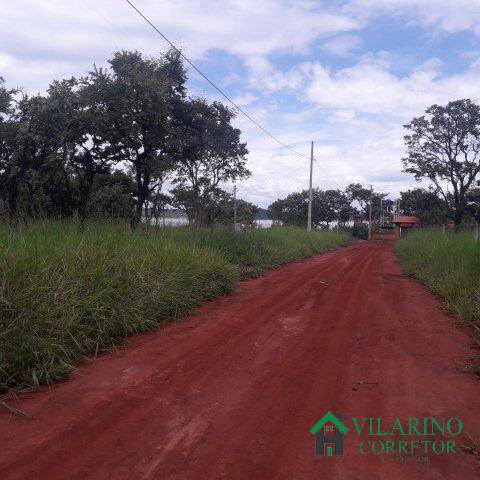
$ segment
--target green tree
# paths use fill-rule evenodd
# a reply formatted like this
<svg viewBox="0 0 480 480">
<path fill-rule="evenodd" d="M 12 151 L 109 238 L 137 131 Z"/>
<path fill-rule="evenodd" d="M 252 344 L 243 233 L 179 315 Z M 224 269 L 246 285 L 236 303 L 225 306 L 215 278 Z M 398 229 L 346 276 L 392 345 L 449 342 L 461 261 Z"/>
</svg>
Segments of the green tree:
<svg viewBox="0 0 480 480">
<path fill-rule="evenodd" d="M 76 210 L 83 224 L 87 211 L 95 180 L 98 175 L 109 174 L 113 155 L 109 154 L 111 148 L 104 138 L 107 123 L 102 107 L 92 98 L 87 79 L 79 80 L 72 78 L 67 80 L 53 82 L 48 91 L 49 102 L 54 102 L 58 113 L 62 118 L 60 135 L 62 139 L 61 146 L 59 153 L 71 179 Z"/>
<path fill-rule="evenodd" d="M 134 196 L 136 187 L 134 182 L 130 175 L 125 172 L 120 170 L 96 174 L 92 187 L 91 193 L 87 202 L 86 212 L 89 217 L 99 218 L 120 219 L 131 219 L 134 212 L 136 203 Z"/>
<path fill-rule="evenodd" d="M 11 117 L 16 126 L 16 134 L 14 140 L 14 152 L 4 171 L 9 199 L 8 204 L 11 217 L 17 217 L 20 208 L 22 214 L 30 215 L 71 214 L 74 207 L 72 202 L 71 187 L 62 152 L 64 126 L 62 122 L 66 119 L 58 109 L 56 103 L 47 96 L 36 95 L 31 97 L 23 94 L 16 103 Z"/>
<path fill-rule="evenodd" d="M 131 172 L 136 184 L 136 201 L 135 214 L 131 222 L 134 228 L 141 219 L 142 211 L 150 195 L 164 179 L 174 166 L 171 156 L 175 142 L 175 133 L 174 125 L 177 114 L 176 109 L 185 95 L 185 70 L 179 53 L 172 49 L 157 58 L 144 58 L 141 53 L 128 51 L 116 52 L 109 61 L 111 70 L 97 69 L 90 73 L 88 93 L 91 102 L 97 105 L 96 111 L 101 112 L 107 127 L 103 133 L 103 138 L 110 146 L 108 153 L 117 161 L 125 163 Z"/>
<path fill-rule="evenodd" d="M 358 183 L 351 183 L 346 189 L 346 194 L 351 202 L 355 202 L 359 205 L 361 214 L 362 214 L 363 218 L 368 219 L 369 215 L 370 197 L 371 193 L 370 189 L 364 187 Z M 372 191 L 372 219 L 375 221 L 379 219 L 381 215 L 381 210 L 382 200 L 389 194 Z"/>
<path fill-rule="evenodd" d="M 444 223 L 448 217 L 448 212 L 443 201 L 438 196 L 434 191 L 417 188 L 416 189 L 408 190 L 400 193 L 400 207 L 404 214 L 418 217 L 423 225 L 431 225 Z"/>
<path fill-rule="evenodd" d="M 313 194 L 312 221 L 316 226 L 322 223 L 326 223 L 328 227 L 330 223 L 336 220 L 340 223 L 345 223 L 353 212 L 350 200 L 347 195 L 339 190 L 326 190 L 326 191 L 314 189 Z"/>
<path fill-rule="evenodd" d="M 50 85 L 45 96 L 39 95 L 31 97 L 22 94 L 9 113 L 10 126 L 16 131 L 10 140 L 12 154 L 9 159 L 4 159 L 2 172 L 4 179 L 5 190 L 9 198 L 9 209 L 14 217 L 19 209 L 30 216 L 55 214 L 68 215 L 77 210 L 83 220 L 95 174 L 108 171 L 108 159 L 104 151 L 104 143 L 96 131 L 96 125 L 102 124 L 102 119 L 83 101 L 78 81 L 74 78 L 55 82 Z"/>
<path fill-rule="evenodd" d="M 250 173 L 246 166 L 248 150 L 240 138 L 241 133 L 239 129 L 233 127 L 231 123 L 235 115 L 233 111 L 219 102 L 207 103 L 204 99 L 198 98 L 183 102 L 181 113 L 178 117 L 175 140 L 174 155 L 176 167 L 176 175 L 173 180 L 174 187 L 171 191 L 173 205 L 185 211 L 190 221 L 195 224 L 202 224 L 210 221 L 206 216 L 208 208 L 217 202 L 219 197 L 223 195 L 220 186 L 221 182 L 232 182 L 249 177 Z"/>
<path fill-rule="evenodd" d="M 0 76 L 0 192 L 1 198 L 6 207 L 12 220 L 17 207 L 17 188 L 15 177 L 18 173 L 13 164 L 17 146 L 16 139 L 18 126 L 13 117 L 14 113 L 14 96 L 16 92 L 5 87 L 4 79 Z"/>
<path fill-rule="evenodd" d="M 468 99 L 464 99 L 450 102 L 445 106 L 434 105 L 428 108 L 424 116 L 415 118 L 404 127 L 410 132 L 405 137 L 405 143 L 407 147 L 407 157 L 403 158 L 404 171 L 414 174 L 416 179 L 427 178 L 433 183 L 436 191 L 442 198 L 455 223 L 455 229 L 458 233 L 466 208 L 466 194 L 480 172 L 480 107 Z"/>
<path fill-rule="evenodd" d="M 269 217 L 279 220 L 286 226 L 296 226 L 305 227 L 307 223 L 308 211 L 308 190 L 304 190 L 301 192 L 293 192 L 283 199 L 278 199 L 268 207 Z"/>
<path fill-rule="evenodd" d="M 312 194 L 312 223 L 315 228 L 325 223 L 327 226 L 335 220 L 343 223 L 348 220 L 352 212 L 351 202 L 347 195 L 339 190 L 327 190 L 313 189 Z M 270 217 L 280 220 L 286 225 L 291 225 L 303 227 L 307 225 L 309 193 L 307 189 L 302 191 L 290 194 L 286 198 L 277 200 L 268 207 Z"/>
<path fill-rule="evenodd" d="M 211 225 L 218 223 L 228 225 L 233 224 L 234 218 L 234 200 L 232 194 L 219 189 L 206 207 L 206 223 Z M 236 217 L 237 222 L 246 225 L 251 225 L 258 210 L 257 206 L 251 203 L 241 199 L 236 200 L 237 219 Z"/>
</svg>

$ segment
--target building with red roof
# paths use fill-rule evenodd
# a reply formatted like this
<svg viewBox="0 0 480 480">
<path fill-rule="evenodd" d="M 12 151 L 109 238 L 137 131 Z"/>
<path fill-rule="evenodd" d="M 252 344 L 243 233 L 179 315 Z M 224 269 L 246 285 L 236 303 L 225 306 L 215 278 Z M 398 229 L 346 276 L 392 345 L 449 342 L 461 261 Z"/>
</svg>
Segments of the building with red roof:
<svg viewBox="0 0 480 480">
<path fill-rule="evenodd" d="M 395 240 L 399 238 L 404 234 L 409 231 L 416 228 L 420 228 L 421 224 L 420 220 L 416 216 L 400 215 L 394 216 L 392 221 L 395 228 L 382 229 L 381 227 L 378 231 L 372 232 L 372 239 L 377 240 Z"/>
</svg>

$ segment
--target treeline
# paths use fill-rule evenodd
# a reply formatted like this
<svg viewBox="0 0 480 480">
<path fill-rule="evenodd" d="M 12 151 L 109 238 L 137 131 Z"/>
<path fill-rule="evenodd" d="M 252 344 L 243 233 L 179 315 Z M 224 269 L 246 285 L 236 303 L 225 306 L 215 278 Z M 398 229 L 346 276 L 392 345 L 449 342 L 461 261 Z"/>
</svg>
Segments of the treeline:
<svg viewBox="0 0 480 480">
<path fill-rule="evenodd" d="M 171 50 L 154 58 L 147 58 L 135 51 L 117 51 L 110 60 L 108 68 L 94 68 L 83 77 L 53 81 L 44 95 L 28 95 L 20 90 L 7 89 L 4 80 L 0 78 L 0 210 L 12 223 L 23 217 L 52 216 L 77 216 L 82 219 L 92 216 L 129 218 L 134 227 L 141 219 L 141 215 L 155 215 L 167 205 L 184 210 L 191 222 L 198 224 L 212 223 L 232 216 L 232 196 L 221 188 L 222 182 L 231 182 L 248 177 L 250 173 L 246 167 L 247 146 L 240 138 L 240 130 L 232 126 L 234 112 L 221 103 L 187 96 L 186 71 L 178 51 Z M 255 206 L 240 201 L 241 212 L 250 217 L 255 213 Z M 167 195 L 161 190 L 167 180 L 173 187 Z"/>
<path fill-rule="evenodd" d="M 312 224 L 313 228 L 329 227 L 332 222 L 344 225 L 356 215 L 368 218 L 370 199 L 370 189 L 364 187 L 358 183 L 352 183 L 344 191 L 313 189 L 312 194 Z M 278 199 L 268 207 L 270 217 L 281 221 L 284 225 L 305 226 L 307 222 L 309 195 L 308 189 L 293 193 L 282 199 Z M 381 205 L 381 200 L 389 194 L 373 191 L 372 196 L 372 213 L 374 219 L 380 217 Z"/>
<path fill-rule="evenodd" d="M 417 216 L 421 221 L 423 225 L 438 225 L 454 219 L 454 199 L 452 193 L 447 197 L 447 201 L 433 189 L 416 188 L 400 193 L 400 203 L 403 214 Z M 462 220 L 465 225 L 480 222 L 480 188 L 473 186 L 468 189 L 465 193 L 465 206 L 462 215 Z"/>
<path fill-rule="evenodd" d="M 344 191 L 338 190 L 327 190 L 313 189 L 312 224 L 315 228 L 329 227 L 332 222 L 344 225 L 355 216 L 361 217 L 365 220 L 369 219 L 370 190 L 357 183 L 349 185 Z M 400 192 L 399 204 L 401 214 L 417 216 L 423 225 L 427 226 L 443 224 L 452 219 L 452 209 L 442 197 L 432 189 L 417 188 Z M 269 215 L 272 219 L 280 220 L 284 225 L 299 226 L 305 226 L 307 222 L 308 210 L 308 190 L 290 194 L 285 198 L 276 200 L 268 207 Z M 466 193 L 465 208 L 463 219 L 465 224 L 480 222 L 480 187 L 471 187 Z M 382 214 L 382 200 L 386 198 L 388 193 L 372 191 L 372 219 L 374 224 L 378 223 Z M 448 203 L 454 203 L 452 194 L 452 198 L 447 197 Z"/>
</svg>

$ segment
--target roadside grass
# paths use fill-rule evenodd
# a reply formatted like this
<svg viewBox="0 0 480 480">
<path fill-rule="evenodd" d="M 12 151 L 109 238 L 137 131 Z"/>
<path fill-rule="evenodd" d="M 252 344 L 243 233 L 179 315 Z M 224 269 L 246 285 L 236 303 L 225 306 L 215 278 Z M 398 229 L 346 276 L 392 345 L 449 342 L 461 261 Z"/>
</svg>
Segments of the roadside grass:
<svg viewBox="0 0 480 480">
<path fill-rule="evenodd" d="M 236 280 L 257 275 L 267 269 L 347 244 L 350 240 L 346 234 L 316 232 L 309 233 L 301 229 L 285 228 L 253 230 L 238 234 L 222 229 L 163 228 L 156 229 L 143 226 L 133 234 L 124 225 L 93 223 L 87 224 L 83 234 L 74 222 L 52 222 L 38 222 L 11 232 L 5 224 L 0 224 L 0 374 L 0 390 L 33 387 L 67 378 L 76 363 L 87 355 L 95 355 L 129 335 L 153 329 L 164 322 L 187 314 L 203 300 L 233 291 Z"/>
<path fill-rule="evenodd" d="M 448 233 L 443 236 L 439 230 L 430 229 L 413 232 L 395 244 L 397 253 L 407 273 L 417 278 L 431 290 L 442 298 L 448 308 L 458 316 L 462 321 L 471 325 L 477 341 L 478 347 L 480 347 L 480 243 L 474 241 L 473 236 L 469 233 L 458 234 Z M 480 375 L 480 365 L 472 365 L 466 368 Z"/>
<path fill-rule="evenodd" d="M 184 242 L 201 248 L 212 249 L 220 252 L 226 261 L 239 267 L 241 278 L 251 278 L 259 275 L 267 269 L 274 268 L 293 261 L 307 258 L 316 253 L 321 253 L 345 245 L 351 241 L 350 236 L 345 233 L 327 232 L 308 232 L 302 228 L 284 227 L 275 227 L 267 229 L 249 229 L 239 234 L 224 228 L 205 228 L 201 229 L 185 228 L 170 228 L 157 230 L 157 235 L 161 238 Z"/>
</svg>

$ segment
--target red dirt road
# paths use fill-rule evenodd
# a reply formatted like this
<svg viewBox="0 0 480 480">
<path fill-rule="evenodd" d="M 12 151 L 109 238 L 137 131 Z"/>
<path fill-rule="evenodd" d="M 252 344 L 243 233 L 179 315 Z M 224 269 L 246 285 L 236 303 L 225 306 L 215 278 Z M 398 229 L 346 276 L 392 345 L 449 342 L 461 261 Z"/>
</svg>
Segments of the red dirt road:
<svg viewBox="0 0 480 480">
<path fill-rule="evenodd" d="M 192 479 L 287 480 L 334 479 L 452 479 L 467 480 L 479 477 L 480 470 L 471 454 L 430 455 L 428 463 L 383 461 L 384 456 L 360 455 L 351 417 L 460 417 L 467 433 L 480 442 L 480 382 L 474 375 L 459 372 L 454 363 L 475 355 L 469 334 L 455 326 L 455 319 L 443 313 L 437 300 L 416 282 L 404 276 L 389 245 L 363 243 L 277 269 L 256 280 L 242 282 L 234 295 L 207 302 L 194 316 L 169 326 L 165 331 L 138 336 L 116 354 L 107 354 L 81 370 L 71 381 L 30 395 L 17 406 L 34 418 L 29 421 L 0 410 L 0 480 L 69 479 Z M 316 457 L 310 429 L 327 411 L 342 412 L 351 432 L 346 436 L 344 457 Z M 463 444 L 463 433 L 456 442 Z"/>
</svg>

